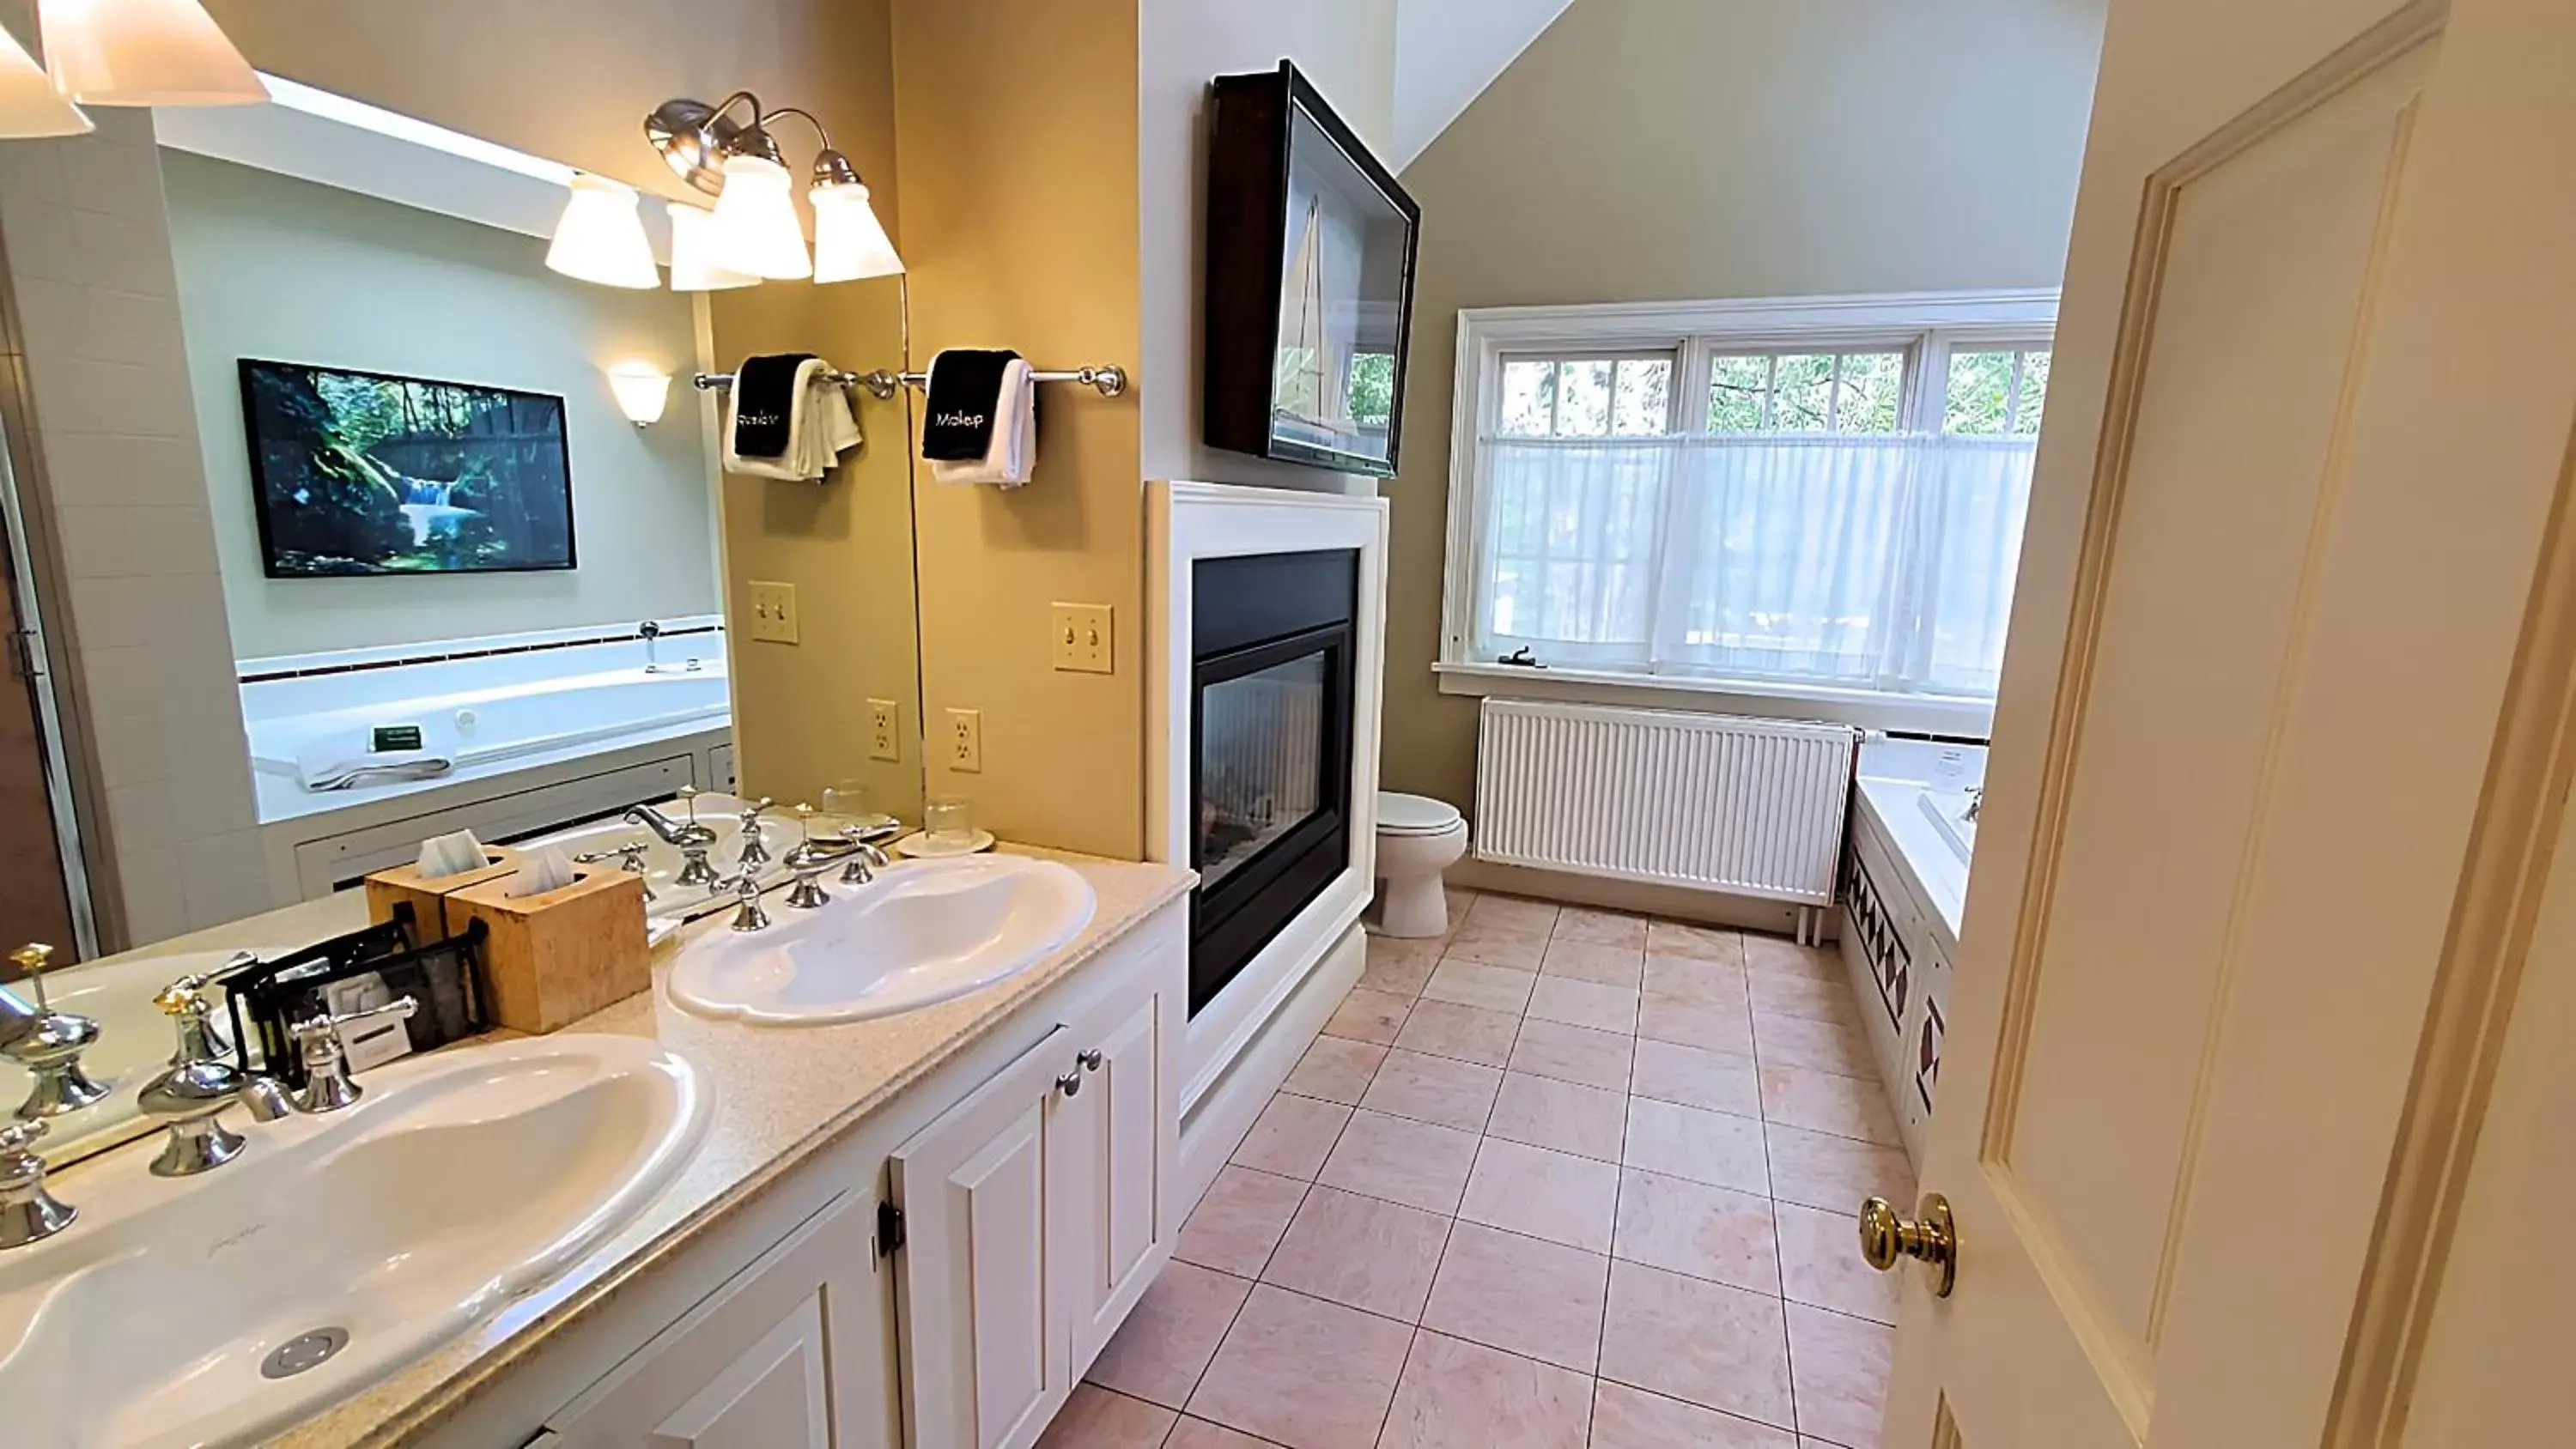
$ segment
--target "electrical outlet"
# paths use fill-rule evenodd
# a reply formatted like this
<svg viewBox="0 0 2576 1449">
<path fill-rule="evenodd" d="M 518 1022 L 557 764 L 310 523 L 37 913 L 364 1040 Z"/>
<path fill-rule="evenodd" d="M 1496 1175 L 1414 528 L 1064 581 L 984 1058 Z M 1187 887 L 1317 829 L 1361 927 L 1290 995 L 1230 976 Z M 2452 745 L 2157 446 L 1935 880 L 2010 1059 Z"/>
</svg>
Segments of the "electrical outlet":
<svg viewBox="0 0 2576 1449">
<path fill-rule="evenodd" d="M 896 701 L 870 697 L 867 701 L 870 730 L 869 754 L 872 759 L 891 762 L 900 761 L 899 726 L 900 708 Z"/>
<path fill-rule="evenodd" d="M 753 640 L 794 644 L 799 643 L 795 586 L 788 583 L 755 581 L 747 584 L 752 608 L 748 635 Z"/>
<path fill-rule="evenodd" d="M 952 770 L 965 773 L 981 772 L 981 727 L 979 710 L 950 708 L 946 712 L 948 727 L 948 764 Z"/>
<path fill-rule="evenodd" d="M 1113 672 L 1112 606 L 1104 605 L 1058 603 L 1052 605 L 1051 616 L 1054 668 L 1059 671 L 1084 672 L 1108 674 Z"/>
</svg>

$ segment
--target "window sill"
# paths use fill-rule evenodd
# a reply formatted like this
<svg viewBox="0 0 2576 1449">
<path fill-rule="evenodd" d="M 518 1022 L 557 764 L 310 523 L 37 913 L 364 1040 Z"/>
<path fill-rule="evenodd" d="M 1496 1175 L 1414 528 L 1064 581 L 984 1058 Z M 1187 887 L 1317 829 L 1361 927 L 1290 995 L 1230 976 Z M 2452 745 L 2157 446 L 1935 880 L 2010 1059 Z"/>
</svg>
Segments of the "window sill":
<svg viewBox="0 0 2576 1449">
<path fill-rule="evenodd" d="M 1929 734 L 1983 740 L 1991 734 L 1993 708 L 1987 701 L 1705 678 L 1636 675 L 1625 672 L 1443 661 L 1433 665 L 1441 693 L 1461 696 L 1523 698 L 1819 720 L 1871 730 Z"/>
</svg>

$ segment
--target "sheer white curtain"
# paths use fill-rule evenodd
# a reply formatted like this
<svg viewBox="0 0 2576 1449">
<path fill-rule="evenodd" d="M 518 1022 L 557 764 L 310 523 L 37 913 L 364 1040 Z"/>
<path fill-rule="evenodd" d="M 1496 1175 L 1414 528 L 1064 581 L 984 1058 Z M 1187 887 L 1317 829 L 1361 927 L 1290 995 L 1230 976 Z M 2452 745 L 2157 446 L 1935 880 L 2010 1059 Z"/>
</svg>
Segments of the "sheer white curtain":
<svg viewBox="0 0 2576 1449">
<path fill-rule="evenodd" d="M 1488 438 L 1482 444 L 1486 491 L 1477 653 L 1494 658 L 1524 646 L 1546 664 L 1950 694 L 1991 695 L 1995 686 L 2030 479 L 2032 439 L 1770 434 L 1597 439 Z"/>
</svg>

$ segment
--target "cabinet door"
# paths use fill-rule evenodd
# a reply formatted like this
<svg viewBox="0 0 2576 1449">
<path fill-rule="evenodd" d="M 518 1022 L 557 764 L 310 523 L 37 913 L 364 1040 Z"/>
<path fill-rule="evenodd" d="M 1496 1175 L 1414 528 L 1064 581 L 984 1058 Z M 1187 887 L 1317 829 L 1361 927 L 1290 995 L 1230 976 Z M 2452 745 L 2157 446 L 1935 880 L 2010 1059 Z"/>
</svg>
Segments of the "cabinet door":
<svg viewBox="0 0 2576 1449">
<path fill-rule="evenodd" d="M 1050 1125 L 1063 1096 L 1058 1080 L 1078 1071 L 1072 1031 L 1062 1026 L 904 1145 L 891 1159 L 895 1201 L 904 1214 L 905 1242 L 898 1274 L 907 1381 L 906 1408 L 914 1449 L 1022 1449 L 1033 1442 L 1071 1389 L 1067 1307 L 1050 1276 L 1060 1230 L 1050 1199 L 1056 1188 Z"/>
<path fill-rule="evenodd" d="M 886 1371 L 886 1302 L 871 1238 L 872 1202 L 852 1193 L 837 1200 L 661 1334 L 550 1421 L 544 1443 L 570 1449 L 887 1449 L 884 1407 L 894 1388 Z"/>
<path fill-rule="evenodd" d="M 1171 1251 L 1161 1220 L 1177 1152 L 1176 1110 L 1165 1111 L 1164 1098 L 1177 1091 L 1166 1070 L 1165 993 L 1156 992 L 1140 1000 L 1123 997 L 1076 1026 L 1073 1041 L 1082 1070 L 1082 1091 L 1062 1104 L 1059 1114 L 1067 1229 L 1063 1285 L 1072 1318 L 1074 1374 L 1084 1372 L 1142 1294 Z"/>
</svg>

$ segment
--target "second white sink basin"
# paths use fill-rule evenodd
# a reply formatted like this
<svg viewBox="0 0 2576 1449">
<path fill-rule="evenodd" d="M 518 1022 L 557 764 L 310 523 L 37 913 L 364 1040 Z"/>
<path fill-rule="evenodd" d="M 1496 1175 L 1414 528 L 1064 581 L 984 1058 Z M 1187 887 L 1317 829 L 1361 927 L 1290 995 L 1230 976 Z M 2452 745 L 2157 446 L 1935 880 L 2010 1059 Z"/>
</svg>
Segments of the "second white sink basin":
<svg viewBox="0 0 2576 1449">
<path fill-rule="evenodd" d="M 1010 856 L 980 856 L 899 863 L 865 886 L 829 885 L 835 899 L 819 909 L 797 911 L 775 894 L 766 902 L 774 924 L 760 932 L 709 931 L 684 949 L 669 974 L 673 1002 L 696 1014 L 768 1025 L 819 1025 L 886 1016 L 946 1001 L 1019 973 L 1072 939 L 1090 920 L 1097 897 L 1081 875 L 1060 863 Z"/>
<path fill-rule="evenodd" d="M 254 1442 L 383 1376 L 559 1272 L 642 1210 L 679 1175 L 703 1133 L 708 1103 L 693 1071 L 649 1041 L 626 1037 L 567 1035 L 433 1054 L 364 1074 L 365 1098 L 341 1112 L 249 1126 L 241 1158 L 198 1178 L 150 1177 L 146 1144 L 62 1174 L 53 1187 L 80 1217 L 56 1236 L 0 1255 L 0 1396 L 10 1449 L 172 1449 Z"/>
</svg>

